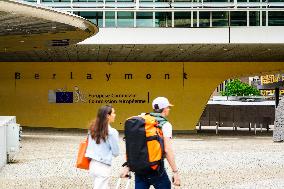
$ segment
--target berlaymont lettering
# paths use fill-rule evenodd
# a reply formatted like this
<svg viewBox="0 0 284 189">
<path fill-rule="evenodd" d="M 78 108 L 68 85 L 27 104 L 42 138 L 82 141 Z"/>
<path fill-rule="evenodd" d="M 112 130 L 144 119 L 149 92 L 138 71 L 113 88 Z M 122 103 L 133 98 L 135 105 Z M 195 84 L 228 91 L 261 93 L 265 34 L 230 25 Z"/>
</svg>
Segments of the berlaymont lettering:
<svg viewBox="0 0 284 189">
<path fill-rule="evenodd" d="M 134 74 L 130 73 L 124 73 L 126 74 L 121 74 L 122 76 L 125 80 L 130 79 L 135 79 L 135 78 Z M 15 78 L 16 80 L 23 79 L 25 78 L 23 73 L 19 72 L 15 72 Z M 87 73 L 86 74 L 84 79 L 89 79 L 87 80 L 95 79 L 95 75 L 97 74 Z M 35 79 L 40 79 L 40 73 L 33 73 L 31 74 L 26 74 L 28 77 L 31 76 Z M 111 74 L 107 73 L 105 73 L 105 77 L 104 77 L 106 81 L 110 81 L 111 79 Z M 57 75 L 56 73 L 52 73 L 51 75 L 50 73 L 50 78 L 48 79 L 57 79 Z M 66 76 L 70 79 L 75 79 L 76 76 L 72 73 L 74 72 L 70 72 L 69 76 Z M 145 75 L 145 79 L 149 79 L 148 80 L 152 79 L 152 74 L 148 73 Z M 166 73 L 165 72 L 163 79 L 171 79 L 170 74 Z M 183 79 L 188 79 L 187 76 L 188 74 L 184 72 L 182 75 Z M 82 79 L 84 78 L 80 78 L 78 79 Z"/>
</svg>

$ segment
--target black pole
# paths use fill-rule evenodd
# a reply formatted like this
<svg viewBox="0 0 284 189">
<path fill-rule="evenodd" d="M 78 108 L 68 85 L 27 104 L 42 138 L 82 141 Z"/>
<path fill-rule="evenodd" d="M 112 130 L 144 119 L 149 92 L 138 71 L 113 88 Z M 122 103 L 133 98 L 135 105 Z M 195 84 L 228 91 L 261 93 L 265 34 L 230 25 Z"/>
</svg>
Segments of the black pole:
<svg viewBox="0 0 284 189">
<path fill-rule="evenodd" d="M 275 106 L 277 109 L 279 102 L 279 94 L 280 92 L 279 87 L 276 87 L 275 90 Z"/>
</svg>

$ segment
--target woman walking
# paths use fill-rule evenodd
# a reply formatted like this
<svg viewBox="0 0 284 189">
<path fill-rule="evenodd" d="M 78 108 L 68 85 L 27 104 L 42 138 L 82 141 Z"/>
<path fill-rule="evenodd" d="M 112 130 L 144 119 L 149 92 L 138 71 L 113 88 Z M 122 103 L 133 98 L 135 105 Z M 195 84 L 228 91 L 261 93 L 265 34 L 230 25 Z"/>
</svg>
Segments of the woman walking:
<svg viewBox="0 0 284 189">
<path fill-rule="evenodd" d="M 98 111 L 97 116 L 95 120 L 91 122 L 89 132 L 88 145 L 85 156 L 91 159 L 89 171 L 90 171 L 90 175 L 94 178 L 94 185 L 93 189 L 109 189 L 109 180 L 111 173 L 111 165 L 113 156 L 115 157 L 119 155 L 119 136 L 118 131 L 109 125 L 114 122 L 116 116 L 115 111 L 113 107 L 109 105 L 106 105 L 101 107 Z"/>
</svg>

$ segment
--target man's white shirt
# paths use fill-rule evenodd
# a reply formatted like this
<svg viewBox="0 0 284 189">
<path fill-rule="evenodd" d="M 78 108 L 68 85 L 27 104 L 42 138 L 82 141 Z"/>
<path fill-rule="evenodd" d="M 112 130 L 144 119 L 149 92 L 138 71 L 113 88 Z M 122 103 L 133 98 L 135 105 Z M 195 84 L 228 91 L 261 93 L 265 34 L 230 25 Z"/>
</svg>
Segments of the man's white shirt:
<svg viewBox="0 0 284 189">
<path fill-rule="evenodd" d="M 166 122 L 162 127 L 163 135 L 165 137 L 172 138 L 172 126 L 170 122 Z"/>
</svg>

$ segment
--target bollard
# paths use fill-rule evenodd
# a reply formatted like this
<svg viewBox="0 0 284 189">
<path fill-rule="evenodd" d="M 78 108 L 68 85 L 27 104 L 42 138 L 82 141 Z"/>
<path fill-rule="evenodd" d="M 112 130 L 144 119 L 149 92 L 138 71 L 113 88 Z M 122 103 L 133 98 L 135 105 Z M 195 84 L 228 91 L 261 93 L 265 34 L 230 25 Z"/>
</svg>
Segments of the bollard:
<svg viewBox="0 0 284 189">
<path fill-rule="evenodd" d="M 201 131 L 201 122 L 199 122 L 199 131 Z"/>
<path fill-rule="evenodd" d="M 254 130 L 256 136 L 256 122 L 254 125 Z"/>
<path fill-rule="evenodd" d="M 262 131 L 262 122 L 260 125 L 261 133 Z"/>
<path fill-rule="evenodd" d="M 219 126 L 218 122 L 216 122 L 216 134 L 218 134 L 218 128 Z"/>
<path fill-rule="evenodd" d="M 249 131 L 251 131 L 251 125 L 253 124 L 249 123 Z"/>
</svg>

